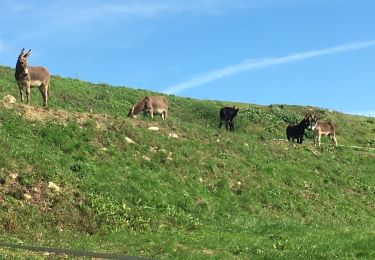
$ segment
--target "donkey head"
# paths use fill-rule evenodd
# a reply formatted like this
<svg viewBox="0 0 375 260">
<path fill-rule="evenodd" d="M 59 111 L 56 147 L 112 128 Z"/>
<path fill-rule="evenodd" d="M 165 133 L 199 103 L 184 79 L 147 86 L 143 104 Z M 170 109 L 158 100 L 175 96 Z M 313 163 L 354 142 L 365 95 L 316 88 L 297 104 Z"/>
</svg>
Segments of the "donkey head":
<svg viewBox="0 0 375 260">
<path fill-rule="evenodd" d="M 318 120 L 317 122 L 317 120 L 313 120 L 311 123 L 310 128 L 314 131 L 317 125 Z"/>
<path fill-rule="evenodd" d="M 237 108 L 236 110 L 235 105 L 233 105 L 233 110 L 231 111 L 233 111 L 232 115 L 232 119 L 236 117 L 238 112 L 239 112 L 239 108 Z"/>
<path fill-rule="evenodd" d="M 239 112 L 239 108 L 238 108 L 234 110 L 233 118 L 236 117 L 238 112 Z"/>
<path fill-rule="evenodd" d="M 309 113 L 304 117 L 303 121 L 306 127 L 306 128 L 311 129 L 314 124 L 315 126 L 315 123 L 317 120 L 315 115 L 311 112 Z"/>
<path fill-rule="evenodd" d="M 27 59 L 30 55 L 31 50 L 29 50 L 25 55 L 24 52 L 24 47 L 21 51 L 21 53 L 19 54 L 16 66 L 16 73 L 21 77 L 27 77 L 29 74 L 27 62 Z"/>
<path fill-rule="evenodd" d="M 132 106 L 129 111 L 128 116 L 128 117 L 132 118 L 136 118 L 136 114 L 135 116 L 134 111 L 135 106 Z"/>
</svg>

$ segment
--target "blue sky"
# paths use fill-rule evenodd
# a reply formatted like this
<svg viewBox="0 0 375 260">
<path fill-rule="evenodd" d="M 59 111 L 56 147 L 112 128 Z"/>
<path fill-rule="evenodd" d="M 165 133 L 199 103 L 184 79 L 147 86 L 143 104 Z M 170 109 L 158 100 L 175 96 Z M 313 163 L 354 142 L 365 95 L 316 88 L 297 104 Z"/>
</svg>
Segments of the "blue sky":
<svg viewBox="0 0 375 260">
<path fill-rule="evenodd" d="M 96 0 L 86 1 L 16 1 L 0 0 L 0 64 L 14 67 L 21 48 L 32 49 L 28 65 L 43 65 L 48 67 L 52 74 L 119 86 L 129 86 L 196 98 L 246 102 L 266 105 L 275 103 L 284 104 L 312 105 L 344 112 L 375 115 L 375 15 L 375 1 L 365 0 L 194 0 L 180 1 L 176 0 L 100 1 Z"/>
</svg>

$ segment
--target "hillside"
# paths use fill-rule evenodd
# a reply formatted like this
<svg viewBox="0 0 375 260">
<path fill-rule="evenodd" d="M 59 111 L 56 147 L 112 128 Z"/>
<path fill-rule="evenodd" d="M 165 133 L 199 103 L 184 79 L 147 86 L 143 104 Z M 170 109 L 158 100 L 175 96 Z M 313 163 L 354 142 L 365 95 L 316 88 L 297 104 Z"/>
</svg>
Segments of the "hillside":
<svg viewBox="0 0 375 260">
<path fill-rule="evenodd" d="M 318 108 L 313 108 L 319 116 L 333 121 L 337 126 L 337 137 L 340 147 L 335 148 L 324 138 L 322 148 L 316 148 L 308 141 L 301 145 L 284 142 L 286 122 L 297 122 L 311 107 L 279 105 L 263 106 L 248 104 L 236 104 L 240 109 L 234 134 L 218 128 L 218 111 L 224 105 L 233 105 L 229 102 L 187 99 L 169 95 L 170 116 L 165 123 L 158 116 L 153 119 L 140 116 L 136 119 L 127 118 L 128 108 L 141 97 L 151 93 L 147 91 L 91 83 L 54 76 L 51 84 L 49 109 L 43 109 L 41 96 L 35 88 L 31 92 L 31 106 L 0 102 L 0 241 L 79 249 L 167 259 L 193 259 L 209 257 L 224 259 L 239 258 L 313 258 L 324 257 L 375 258 L 374 222 L 375 210 L 375 151 L 369 148 L 375 148 L 375 119 L 349 115 Z M 0 66 L 0 101 L 7 94 L 19 98 L 13 69 Z M 44 258 L 35 253 L 0 248 L 0 254 L 15 257 Z M 149 126 L 158 126 L 160 131 L 149 131 Z M 127 138 L 136 142 L 129 144 Z M 361 146 L 356 149 L 348 146 Z"/>
</svg>

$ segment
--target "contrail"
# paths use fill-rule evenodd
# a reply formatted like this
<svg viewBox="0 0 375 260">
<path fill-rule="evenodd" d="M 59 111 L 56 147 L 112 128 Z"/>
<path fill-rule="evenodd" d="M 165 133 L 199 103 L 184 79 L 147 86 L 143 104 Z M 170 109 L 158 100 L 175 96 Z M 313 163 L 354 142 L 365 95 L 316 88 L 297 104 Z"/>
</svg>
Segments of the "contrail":
<svg viewBox="0 0 375 260">
<path fill-rule="evenodd" d="M 375 46 L 375 39 L 370 41 L 358 42 L 348 44 L 340 45 L 334 47 L 323 49 L 292 54 L 287 56 L 279 57 L 262 58 L 258 59 L 246 60 L 240 63 L 232 65 L 213 71 L 198 75 L 194 77 L 190 80 L 172 86 L 161 92 L 168 94 L 176 94 L 188 89 L 194 88 L 201 85 L 242 72 L 247 71 L 258 69 L 262 69 L 270 67 L 276 65 L 290 63 L 312 58 L 316 57 L 329 55 L 344 52 L 357 50 L 371 47 Z"/>
</svg>

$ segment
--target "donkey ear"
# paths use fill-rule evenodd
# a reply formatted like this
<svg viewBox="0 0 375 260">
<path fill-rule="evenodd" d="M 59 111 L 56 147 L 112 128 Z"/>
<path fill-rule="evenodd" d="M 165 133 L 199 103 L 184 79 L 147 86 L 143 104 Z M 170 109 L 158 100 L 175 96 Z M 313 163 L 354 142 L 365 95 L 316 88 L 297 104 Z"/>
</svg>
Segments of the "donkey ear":
<svg viewBox="0 0 375 260">
<path fill-rule="evenodd" d="M 24 56 L 24 58 L 28 58 L 30 56 L 31 48 Z"/>
<path fill-rule="evenodd" d="M 24 50 L 26 49 L 23 48 L 20 53 L 19 56 L 20 57 L 24 55 Z"/>
</svg>

